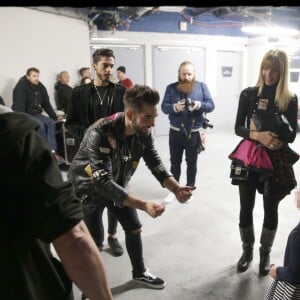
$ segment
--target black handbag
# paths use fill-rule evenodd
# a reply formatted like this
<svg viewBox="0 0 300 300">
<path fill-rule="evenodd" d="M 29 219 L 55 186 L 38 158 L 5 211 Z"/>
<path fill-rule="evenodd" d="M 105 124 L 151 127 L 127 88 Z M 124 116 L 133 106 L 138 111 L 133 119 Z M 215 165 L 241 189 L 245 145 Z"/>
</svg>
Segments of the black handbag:
<svg viewBox="0 0 300 300">
<path fill-rule="evenodd" d="M 249 177 L 249 169 L 244 166 L 240 163 L 234 160 L 231 162 L 230 171 L 230 178 L 233 180 L 243 181 L 247 181 Z"/>
</svg>

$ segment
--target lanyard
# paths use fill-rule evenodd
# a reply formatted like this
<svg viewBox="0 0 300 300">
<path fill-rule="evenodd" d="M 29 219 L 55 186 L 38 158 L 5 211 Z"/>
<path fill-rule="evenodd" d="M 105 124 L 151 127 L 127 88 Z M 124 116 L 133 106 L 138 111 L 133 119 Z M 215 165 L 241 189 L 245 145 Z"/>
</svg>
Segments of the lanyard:
<svg viewBox="0 0 300 300">
<path fill-rule="evenodd" d="M 189 132 L 187 130 L 185 127 L 183 122 L 181 122 L 181 127 L 188 140 L 192 139 L 191 138 L 191 135 L 194 123 L 195 123 L 195 118 L 193 118 L 192 121 L 191 128 Z"/>
</svg>

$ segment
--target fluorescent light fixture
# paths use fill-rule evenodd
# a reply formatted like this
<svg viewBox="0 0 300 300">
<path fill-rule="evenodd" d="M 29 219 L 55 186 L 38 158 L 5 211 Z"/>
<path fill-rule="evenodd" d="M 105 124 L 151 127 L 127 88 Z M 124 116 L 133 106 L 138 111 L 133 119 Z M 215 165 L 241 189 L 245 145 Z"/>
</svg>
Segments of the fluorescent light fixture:
<svg viewBox="0 0 300 300">
<path fill-rule="evenodd" d="M 128 39 L 122 38 L 116 38 L 102 37 L 103 38 L 99 37 L 91 37 L 91 40 L 96 41 L 128 41 Z"/>
<path fill-rule="evenodd" d="M 112 47 L 123 48 L 127 48 L 131 50 L 136 50 L 140 48 L 142 46 L 138 45 L 124 45 L 108 44 L 91 44 L 91 46 L 93 49 L 108 48 Z"/>
<path fill-rule="evenodd" d="M 241 28 L 241 31 L 246 33 L 253 34 L 265 35 L 280 36 L 294 36 L 300 33 L 299 32 L 299 31 L 295 29 L 280 27 L 282 26 L 273 26 L 265 25 L 267 26 L 251 25 L 246 25 Z"/>
<path fill-rule="evenodd" d="M 198 52 L 202 51 L 202 48 L 200 47 L 195 47 L 179 46 L 157 46 L 158 50 L 163 51 L 172 50 L 170 49 L 186 50 L 194 52 Z"/>
</svg>

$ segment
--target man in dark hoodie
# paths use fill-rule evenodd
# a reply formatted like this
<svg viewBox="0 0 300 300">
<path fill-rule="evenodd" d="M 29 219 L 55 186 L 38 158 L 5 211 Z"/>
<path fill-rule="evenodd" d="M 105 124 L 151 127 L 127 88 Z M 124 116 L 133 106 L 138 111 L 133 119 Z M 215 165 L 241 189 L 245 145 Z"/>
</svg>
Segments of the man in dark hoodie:
<svg viewBox="0 0 300 300">
<path fill-rule="evenodd" d="M 69 73 L 67 71 L 63 71 L 59 73 L 57 82 L 56 83 L 54 87 L 55 89 L 55 97 L 56 105 L 58 110 L 62 110 L 65 114 L 66 116 L 68 113 L 68 108 L 70 104 L 72 96 L 72 92 L 73 90 L 71 86 L 69 85 L 70 77 Z"/>
<path fill-rule="evenodd" d="M 79 200 L 75 195 L 71 184 L 63 181 L 60 170 L 54 160 L 48 145 L 36 130 L 39 125 L 33 118 L 24 113 L 13 112 L 10 108 L 0 105 L 0 155 L 1 173 L 0 177 L 1 187 L 0 191 L 1 207 L 0 215 L 1 237 L 0 275 L 1 281 L 0 298 L 14 300 L 24 299 L 63 300 L 73 300 L 72 281 L 92 300 L 112 300 L 111 292 L 108 286 L 105 270 L 100 254 L 82 219 L 83 213 Z M 50 243 L 52 243 L 61 263 L 54 255 L 50 249 Z"/>
<path fill-rule="evenodd" d="M 31 116 L 39 122 L 39 126 L 38 131 L 41 136 L 48 142 L 54 155 L 56 155 L 57 143 L 55 133 L 55 122 L 57 118 L 56 114 L 50 102 L 48 93 L 45 87 L 39 80 L 39 70 L 32 67 L 27 70 L 26 75 L 20 78 L 20 79 L 13 90 L 13 100 L 12 109 L 17 112 L 22 112 L 30 114 Z M 49 117 L 42 114 L 43 110 L 47 113 Z"/>
</svg>

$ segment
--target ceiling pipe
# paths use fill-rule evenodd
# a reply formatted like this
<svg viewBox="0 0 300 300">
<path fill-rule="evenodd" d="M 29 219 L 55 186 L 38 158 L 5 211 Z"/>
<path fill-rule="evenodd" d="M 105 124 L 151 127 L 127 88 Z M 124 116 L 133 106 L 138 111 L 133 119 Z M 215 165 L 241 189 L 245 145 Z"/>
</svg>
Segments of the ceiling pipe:
<svg viewBox="0 0 300 300">
<path fill-rule="evenodd" d="M 79 13 L 76 8 L 68 7 L 56 7 L 42 6 L 39 6 L 35 7 L 25 7 L 27 8 L 43 12 L 52 14 L 59 15 L 66 17 L 68 17 L 85 21 L 85 22 L 89 22 L 90 20 L 90 18 L 88 16 L 88 11 L 83 14 L 81 9 L 80 8 Z"/>
</svg>

